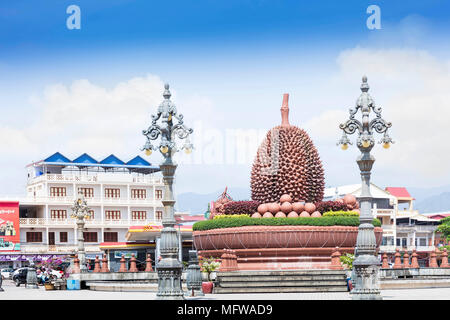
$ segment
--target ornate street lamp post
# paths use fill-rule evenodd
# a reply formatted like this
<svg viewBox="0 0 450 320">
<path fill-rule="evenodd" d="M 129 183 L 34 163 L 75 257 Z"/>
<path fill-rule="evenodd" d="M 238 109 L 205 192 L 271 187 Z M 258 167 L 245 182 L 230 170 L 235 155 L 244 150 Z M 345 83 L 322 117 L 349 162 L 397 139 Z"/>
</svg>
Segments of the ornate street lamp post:
<svg viewBox="0 0 450 320">
<path fill-rule="evenodd" d="M 71 218 L 76 219 L 77 229 L 78 248 L 77 250 L 78 258 L 80 262 L 80 273 L 88 272 L 86 265 L 86 259 L 84 243 L 84 234 L 83 234 L 85 222 L 84 219 L 90 217 L 89 208 L 82 192 L 80 191 L 77 198 L 74 203 L 72 210 Z"/>
<path fill-rule="evenodd" d="M 183 115 L 177 113 L 176 107 L 170 99 L 171 95 L 168 84 L 165 84 L 165 90 L 163 94 L 164 100 L 159 106 L 156 115 L 152 115 L 152 124 L 147 130 L 143 130 L 143 134 L 148 138 L 143 148 L 148 156 L 154 150 L 159 150 L 163 156 L 165 160 L 160 166 L 163 176 L 163 181 L 165 188 L 164 196 L 162 202 L 164 206 L 164 210 L 162 222 L 163 228 L 161 231 L 160 242 L 161 261 L 159 261 L 157 269 L 158 277 L 158 286 L 157 299 L 184 299 L 181 283 L 182 265 L 178 258 L 178 245 L 177 232 L 174 227 L 176 223 L 174 216 L 174 207 L 175 201 L 173 195 L 173 183 L 175 171 L 177 166 L 172 160 L 173 154 L 179 150 L 176 145 L 175 138 L 186 139 L 185 143 L 181 149 L 184 149 L 186 153 L 190 153 L 193 148 L 188 137 L 194 130 L 186 127 L 183 123 Z M 161 135 L 159 146 L 153 146 L 150 140 L 155 140 Z M 161 124 L 157 125 L 157 121 L 161 118 Z M 174 125 L 175 119 L 179 121 Z"/>
<path fill-rule="evenodd" d="M 189 264 L 187 270 L 186 283 L 188 291 L 186 294 L 187 295 L 191 294 L 191 296 L 204 296 L 204 293 L 202 291 L 202 277 L 201 270 L 198 259 L 197 250 L 189 250 Z"/>
<path fill-rule="evenodd" d="M 33 260 L 31 258 L 30 260 L 30 264 L 27 271 L 26 282 L 26 288 L 29 289 L 39 289 L 38 284 L 37 286 L 38 283 L 35 265 Z"/>
<path fill-rule="evenodd" d="M 357 144 L 361 154 L 356 161 L 360 169 L 362 181 L 362 186 L 360 200 L 360 222 L 356 244 L 356 258 L 353 264 L 354 272 L 356 276 L 354 288 L 351 293 L 354 300 L 378 300 L 382 299 L 380 294 L 378 274 L 380 263 L 376 256 L 376 239 L 372 222 L 373 218 L 371 211 L 372 197 L 370 193 L 370 179 L 371 171 L 375 158 L 369 153 L 375 144 L 373 136 L 374 132 L 384 133 L 383 137 L 380 142 L 386 150 L 393 142 L 386 132 L 393 125 L 381 118 L 381 107 L 377 107 L 373 99 L 368 93 L 369 88 L 366 75 L 362 79 L 361 91 L 362 92 L 356 103 L 356 107 L 349 110 L 350 115 L 350 119 L 339 126 L 343 131 L 343 135 L 338 144 L 345 151 L 351 143 L 346 134 L 358 133 Z M 360 110 L 362 114 L 362 122 L 355 119 L 355 115 Z M 371 110 L 375 113 L 375 117 L 370 121 L 369 117 Z"/>
</svg>

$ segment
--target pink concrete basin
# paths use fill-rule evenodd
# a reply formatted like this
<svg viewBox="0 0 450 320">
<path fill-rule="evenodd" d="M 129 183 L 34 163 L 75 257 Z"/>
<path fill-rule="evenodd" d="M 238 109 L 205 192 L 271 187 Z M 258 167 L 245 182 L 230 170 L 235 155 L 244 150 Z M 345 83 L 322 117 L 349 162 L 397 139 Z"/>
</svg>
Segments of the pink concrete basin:
<svg viewBox="0 0 450 320">
<path fill-rule="evenodd" d="M 346 226 L 245 226 L 241 227 L 236 227 L 193 232 L 193 238 L 195 246 L 199 250 L 218 250 L 226 248 L 231 249 L 284 248 L 323 248 L 346 247 L 354 247 L 356 243 L 358 227 Z M 382 235 L 382 228 L 376 227 L 374 228 L 377 246 L 381 243 Z"/>
</svg>

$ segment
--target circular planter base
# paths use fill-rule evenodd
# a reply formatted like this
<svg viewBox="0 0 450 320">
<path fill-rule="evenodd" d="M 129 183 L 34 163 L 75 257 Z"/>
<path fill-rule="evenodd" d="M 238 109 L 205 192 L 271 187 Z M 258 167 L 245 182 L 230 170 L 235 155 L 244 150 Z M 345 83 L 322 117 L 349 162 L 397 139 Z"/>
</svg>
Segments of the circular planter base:
<svg viewBox="0 0 450 320">
<path fill-rule="evenodd" d="M 193 236 L 195 245 L 201 256 L 220 258 L 225 249 L 231 249 L 236 253 L 238 270 L 283 270 L 306 269 L 331 269 L 331 255 L 336 246 L 341 254 L 354 252 L 359 227 L 333 226 L 246 226 L 193 232 Z M 381 244 L 382 234 L 382 229 L 376 226 L 375 233 L 377 244 Z"/>
</svg>

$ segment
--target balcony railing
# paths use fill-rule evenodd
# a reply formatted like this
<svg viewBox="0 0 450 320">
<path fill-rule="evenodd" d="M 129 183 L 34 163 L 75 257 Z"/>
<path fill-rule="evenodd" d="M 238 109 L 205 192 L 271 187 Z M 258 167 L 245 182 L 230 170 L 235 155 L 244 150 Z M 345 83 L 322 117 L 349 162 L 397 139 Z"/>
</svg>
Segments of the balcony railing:
<svg viewBox="0 0 450 320">
<path fill-rule="evenodd" d="M 157 225 L 161 224 L 161 220 L 149 219 L 134 219 L 130 220 L 126 219 L 115 220 L 109 219 L 101 220 L 91 219 L 86 219 L 85 222 L 86 226 L 103 226 L 103 227 L 120 225 L 121 226 L 136 226 L 153 225 Z M 44 227 L 51 226 L 59 226 L 64 225 L 72 227 L 76 227 L 75 219 L 70 218 L 64 219 L 56 219 L 34 218 L 19 218 L 20 226 L 24 227 L 29 226 L 40 226 Z"/>
<path fill-rule="evenodd" d="M 383 252 L 395 252 L 396 250 L 396 246 L 392 245 L 380 245 L 380 251 Z"/>
<path fill-rule="evenodd" d="M 411 253 L 414 249 L 418 252 L 430 252 L 436 249 L 432 246 L 411 246 L 413 245 L 405 246 L 383 245 L 380 245 L 380 251 L 383 252 L 395 252 L 397 248 L 398 248 L 400 252 L 402 252 L 407 251 Z"/>
<path fill-rule="evenodd" d="M 119 205 L 141 205 L 159 207 L 163 207 L 161 199 L 139 199 L 123 197 L 124 198 L 101 198 L 97 197 L 91 198 L 86 198 L 88 205 L 99 205 L 103 204 L 106 205 L 110 204 Z M 72 205 L 76 198 L 72 196 L 58 197 L 54 196 L 48 197 L 43 197 L 37 196 L 35 197 L 28 197 L 22 200 L 25 202 L 30 202 L 48 204 L 70 204 Z"/>
<path fill-rule="evenodd" d="M 393 209 L 372 209 L 372 212 L 373 216 L 393 216 L 395 212 Z"/>
<path fill-rule="evenodd" d="M 53 182 L 60 182 L 64 181 L 71 182 L 94 182 L 92 183 L 107 182 L 105 183 L 111 182 L 116 179 L 111 179 L 111 175 L 99 174 L 92 175 L 72 174 L 46 174 L 36 177 L 30 178 L 29 181 L 36 182 L 46 181 Z M 119 175 L 118 173 L 116 182 L 133 183 L 142 183 L 159 184 L 163 184 L 162 178 L 158 177 L 145 176 Z M 109 176 L 104 180 L 103 182 L 103 177 Z"/>
</svg>

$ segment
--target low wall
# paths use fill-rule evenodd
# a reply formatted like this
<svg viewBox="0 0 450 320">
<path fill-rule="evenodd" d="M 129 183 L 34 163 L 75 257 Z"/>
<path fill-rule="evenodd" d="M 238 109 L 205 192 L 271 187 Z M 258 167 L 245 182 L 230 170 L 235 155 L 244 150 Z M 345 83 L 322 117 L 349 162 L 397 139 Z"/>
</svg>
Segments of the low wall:
<svg viewBox="0 0 450 320">
<path fill-rule="evenodd" d="M 380 269 L 380 279 L 383 280 L 408 278 L 421 279 L 426 279 L 445 278 L 450 279 L 450 268 L 404 268 L 400 269 Z"/>
<path fill-rule="evenodd" d="M 70 275 L 69 279 L 78 280 L 82 282 L 87 281 L 147 281 L 157 280 L 158 278 L 156 272 L 111 272 L 107 273 L 107 272 L 102 273 L 102 272 L 97 273 L 91 272 L 86 273 L 74 273 Z"/>
</svg>

